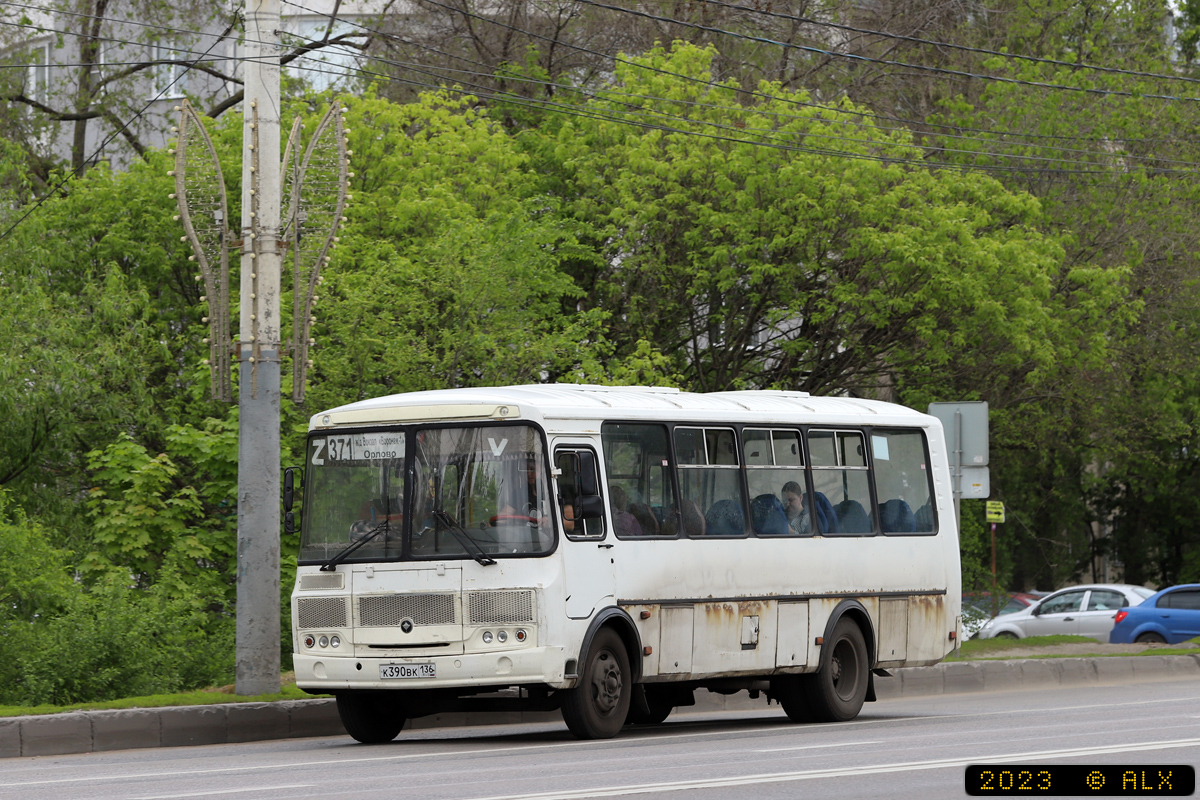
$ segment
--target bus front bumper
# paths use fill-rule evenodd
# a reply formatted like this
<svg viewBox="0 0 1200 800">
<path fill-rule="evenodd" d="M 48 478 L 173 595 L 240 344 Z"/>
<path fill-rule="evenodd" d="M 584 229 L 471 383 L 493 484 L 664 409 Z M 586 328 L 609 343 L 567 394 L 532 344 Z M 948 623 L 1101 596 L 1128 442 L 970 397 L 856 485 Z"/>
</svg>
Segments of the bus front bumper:
<svg viewBox="0 0 1200 800">
<path fill-rule="evenodd" d="M 319 692 L 332 692 L 343 689 L 393 689 L 398 690 L 441 689 L 460 687 L 500 687 L 524 684 L 547 684 L 553 688 L 567 688 L 574 684 L 574 676 L 568 680 L 564 673 L 567 657 L 565 649 L 560 647 L 537 647 L 527 649 L 473 654 L 413 658 L 310 655 L 296 654 L 293 658 L 297 688 Z M 381 674 L 398 674 L 415 675 L 408 677 L 382 678 Z M 381 667 L 392 665 L 404 668 L 381 671 Z M 434 677 L 424 677 L 430 670 L 431 664 Z"/>
</svg>

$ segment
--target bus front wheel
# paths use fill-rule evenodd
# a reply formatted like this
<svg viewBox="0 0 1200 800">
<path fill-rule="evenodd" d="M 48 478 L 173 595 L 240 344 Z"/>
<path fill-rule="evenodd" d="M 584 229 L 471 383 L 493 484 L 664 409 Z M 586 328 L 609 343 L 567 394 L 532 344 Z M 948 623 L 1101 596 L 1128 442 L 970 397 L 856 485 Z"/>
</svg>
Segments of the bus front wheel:
<svg viewBox="0 0 1200 800">
<path fill-rule="evenodd" d="M 832 634 L 823 646 L 820 669 L 806 681 L 808 705 L 815 720 L 823 722 L 846 721 L 857 716 L 866 698 L 870 668 L 865 640 L 859 626 L 850 618 L 842 617 L 835 626 Z"/>
<path fill-rule="evenodd" d="M 577 686 L 567 691 L 561 707 L 564 719 L 571 732 L 580 739 L 601 739 L 613 737 L 621 730 L 628 716 L 633 685 L 628 656 L 620 636 L 612 628 L 602 628 L 596 634 L 584 663 Z"/>
<path fill-rule="evenodd" d="M 336 695 L 337 710 L 343 725 L 350 736 L 363 744 L 378 744 L 390 742 L 398 735 L 406 720 L 398 700 L 388 693 L 380 692 L 341 692 Z"/>
</svg>

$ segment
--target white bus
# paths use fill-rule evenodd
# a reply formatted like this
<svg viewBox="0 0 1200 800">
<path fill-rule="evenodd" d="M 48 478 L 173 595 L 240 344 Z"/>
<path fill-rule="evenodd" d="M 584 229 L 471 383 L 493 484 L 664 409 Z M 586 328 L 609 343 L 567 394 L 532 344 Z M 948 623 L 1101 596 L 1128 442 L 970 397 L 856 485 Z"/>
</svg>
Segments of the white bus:
<svg viewBox="0 0 1200 800">
<path fill-rule="evenodd" d="M 421 392 L 356 402 L 312 416 L 306 453 L 302 531 L 292 609 L 296 685 L 312 693 L 333 693 L 348 734 L 363 743 L 391 741 L 409 718 L 456 710 L 560 709 L 571 732 L 582 738 L 611 738 L 626 724 L 658 724 L 676 707 L 694 704 L 695 689 L 766 696 L 797 722 L 855 718 L 886 668 L 935 664 L 956 646 L 961 627 L 959 551 L 945 441 L 936 418 L 883 402 L 764 390 L 697 394 L 662 388 L 537 385 Z"/>
</svg>

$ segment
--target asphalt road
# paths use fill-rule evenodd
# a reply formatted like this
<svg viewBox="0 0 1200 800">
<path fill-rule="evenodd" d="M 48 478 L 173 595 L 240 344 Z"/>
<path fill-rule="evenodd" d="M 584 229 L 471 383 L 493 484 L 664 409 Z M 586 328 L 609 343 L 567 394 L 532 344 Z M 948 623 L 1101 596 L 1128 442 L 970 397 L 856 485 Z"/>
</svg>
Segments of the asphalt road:
<svg viewBox="0 0 1200 800">
<path fill-rule="evenodd" d="M 792 725 L 779 711 L 678 715 L 657 728 L 629 729 L 613 741 L 575 741 L 560 723 L 406 731 L 392 744 L 367 747 L 342 737 L 11 759 L 0 762 L 0 800 L 229 798 L 429 798 L 433 800 L 618 797 L 707 798 L 916 798 L 964 798 L 964 771 L 967 764 L 993 762 L 1044 764 L 1200 764 L 1200 684 L 1189 682 L 904 698 L 866 705 L 860 718 L 844 724 Z"/>
</svg>

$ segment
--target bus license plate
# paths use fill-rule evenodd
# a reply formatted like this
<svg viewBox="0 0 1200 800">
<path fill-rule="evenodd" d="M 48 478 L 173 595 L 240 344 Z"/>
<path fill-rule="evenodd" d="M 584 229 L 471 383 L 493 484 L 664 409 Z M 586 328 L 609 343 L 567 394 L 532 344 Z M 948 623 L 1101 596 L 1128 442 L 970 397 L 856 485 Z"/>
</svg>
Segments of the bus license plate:
<svg viewBox="0 0 1200 800">
<path fill-rule="evenodd" d="M 379 666 L 381 679 L 431 679 L 436 677 L 436 665 L 432 663 L 421 663 L 417 664 L 383 664 Z"/>
</svg>

